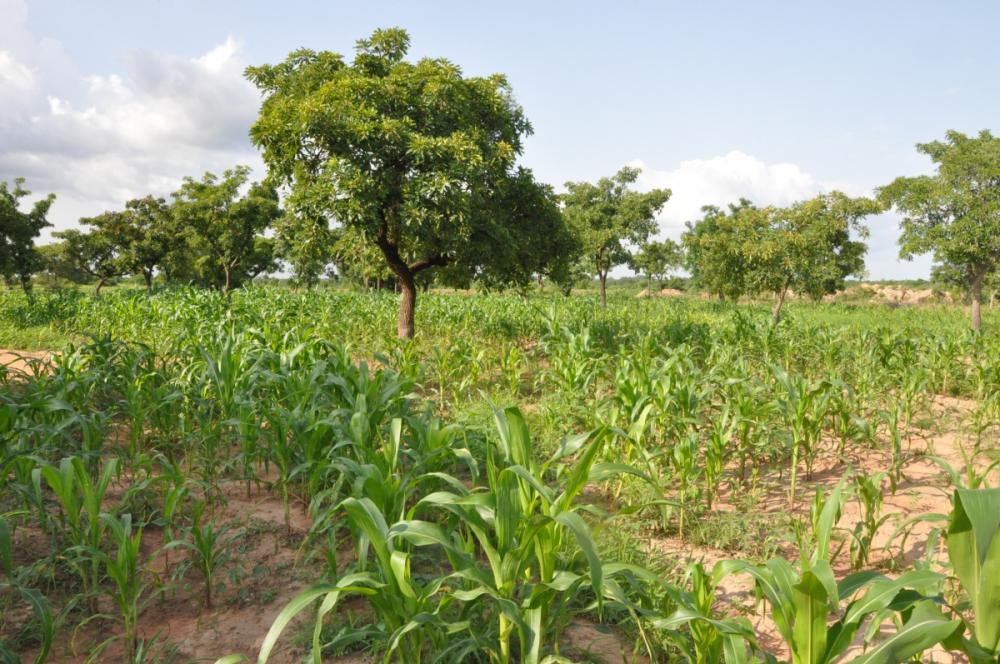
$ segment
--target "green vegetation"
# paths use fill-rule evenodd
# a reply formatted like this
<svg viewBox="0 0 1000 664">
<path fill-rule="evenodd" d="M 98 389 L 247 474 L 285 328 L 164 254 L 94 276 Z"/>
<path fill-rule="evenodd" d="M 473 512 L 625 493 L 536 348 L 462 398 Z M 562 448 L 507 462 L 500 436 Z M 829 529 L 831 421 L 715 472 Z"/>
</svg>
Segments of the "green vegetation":
<svg viewBox="0 0 1000 664">
<path fill-rule="evenodd" d="M 949 131 L 945 140 L 918 145 L 919 150 L 930 157 L 937 166 L 938 175 L 898 179 L 881 190 L 881 197 L 893 203 L 904 215 L 900 243 L 902 256 L 909 258 L 932 250 L 939 267 L 969 290 L 972 300 L 972 328 L 978 330 L 981 326 L 981 303 L 984 283 L 996 274 L 1000 261 L 1000 197 L 996 185 L 1000 172 L 1000 140 L 986 130 L 973 139 L 957 131 Z"/>
<path fill-rule="evenodd" d="M 169 200 L 144 196 L 55 234 L 58 244 L 35 248 L 53 198 L 22 212 L 22 180 L 0 188 L 0 347 L 50 351 L 0 361 L 0 654 L 3 661 L 237 661 L 305 657 L 316 663 L 358 654 L 391 662 L 558 663 L 615 660 L 695 663 L 894 664 L 947 652 L 977 664 L 1000 658 L 1000 315 L 981 309 L 982 294 L 998 285 L 997 141 L 987 132 L 919 146 L 938 166 L 937 176 L 898 179 L 872 200 L 833 192 L 778 208 L 741 201 L 690 222 L 680 244 L 654 239 L 670 190 L 634 191 L 640 172 L 630 166 L 594 183 L 570 181 L 561 195 L 516 163 L 531 127 L 504 76 L 470 77 L 444 58 L 407 61 L 409 35 L 396 27 L 359 41 L 352 62 L 328 51 L 295 50 L 282 62 L 246 70 L 263 101 L 250 135 L 269 171 L 256 183 L 246 166 L 184 179 Z M 935 253 L 935 279 L 967 289 L 973 301 L 972 331 L 956 307 L 875 305 L 859 287 L 848 302 L 822 302 L 864 271 L 866 219 L 892 205 L 904 214 L 901 254 Z M 686 297 L 636 299 L 628 286 L 608 292 L 610 271 L 628 263 L 651 284 L 684 267 Z M 297 290 L 261 283 L 282 261 L 290 265 Z M 611 641 L 596 649 L 577 636 L 597 629 Z M 94 282 L 94 294 L 60 286 Z M 232 613 L 241 625 L 214 630 Z"/>
<path fill-rule="evenodd" d="M 70 343 L 35 371 L 4 373 L 0 402 L 4 530 L 8 553 L 0 619 L 7 648 L 56 661 L 85 637 L 107 657 L 179 657 L 185 646 L 146 628 L 153 602 L 185 601 L 208 617 L 252 596 L 240 556 L 250 531 L 227 515 L 227 505 L 242 494 L 276 502 L 279 516 L 266 531 L 277 549 L 293 546 L 299 595 L 285 596 L 259 656 L 300 642 L 314 660 L 365 649 L 393 661 L 581 661 L 569 637 L 581 620 L 606 624 L 622 650 L 660 661 L 842 661 L 901 662 L 934 646 L 986 661 L 995 656 L 994 553 L 997 419 L 976 413 L 1000 403 L 997 337 L 963 333 L 963 313 L 953 308 L 901 308 L 792 302 L 776 327 L 767 308 L 678 298 L 648 300 L 612 294 L 605 309 L 592 297 L 426 295 L 420 335 L 407 341 L 391 333 L 399 299 L 389 294 L 249 287 L 230 292 L 111 290 L 99 296 L 37 292 L 38 321 L 84 343 Z M 886 496 L 911 489 L 904 470 L 926 452 L 911 424 L 942 389 L 978 405 L 964 421 L 968 468 L 933 480 L 958 490 L 946 534 L 933 520 L 926 558 L 907 557 Z M 745 603 L 720 600 L 724 588 L 743 579 L 756 586 L 783 647 L 762 639 L 760 621 Z M 653 541 L 680 548 L 712 546 L 728 558 L 711 567 L 664 561 Z M 884 471 L 865 476 L 855 464 L 873 454 L 887 460 Z M 2 297 L 15 313 L 27 296 L 10 290 Z M 932 545 L 937 531 L 947 538 L 948 556 Z M 858 504 L 856 521 L 842 516 L 851 502 Z M 761 510 L 762 502 L 778 499 L 779 512 Z"/>
</svg>

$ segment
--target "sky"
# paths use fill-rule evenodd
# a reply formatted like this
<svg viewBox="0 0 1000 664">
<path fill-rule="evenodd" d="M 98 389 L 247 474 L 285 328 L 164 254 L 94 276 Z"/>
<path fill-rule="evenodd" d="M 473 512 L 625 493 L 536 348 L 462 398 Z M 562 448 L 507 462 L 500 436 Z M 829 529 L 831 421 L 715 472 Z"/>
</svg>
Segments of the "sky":
<svg viewBox="0 0 1000 664">
<path fill-rule="evenodd" d="M 941 138 L 947 130 L 1000 130 L 1000 2 L 856 1 L 523 2 L 481 3 L 465 1 L 267 2 L 219 0 L 0 0 L 0 181 L 23 175 L 34 194 L 57 193 L 50 217 L 57 230 L 75 225 L 79 218 L 122 207 L 127 199 L 149 194 L 167 196 L 187 176 L 249 163 L 262 176 L 263 164 L 246 136 L 260 106 L 257 92 L 241 75 L 247 65 L 277 62 L 299 46 L 352 54 L 355 41 L 378 27 L 400 26 L 411 32 L 411 57 L 447 57 L 470 75 L 505 73 L 534 127 L 521 161 L 560 190 L 565 181 L 594 180 L 629 164 L 642 167 L 640 188 L 669 187 L 674 194 L 660 214 L 660 236 L 676 238 L 704 204 L 724 205 L 744 196 L 759 204 L 783 205 L 833 189 L 864 196 L 896 177 L 933 172 L 931 162 L 915 150 L 915 144 Z M 888 214 L 871 218 L 867 271 L 872 279 L 927 277 L 932 259 L 898 260 L 898 217 Z"/>
</svg>

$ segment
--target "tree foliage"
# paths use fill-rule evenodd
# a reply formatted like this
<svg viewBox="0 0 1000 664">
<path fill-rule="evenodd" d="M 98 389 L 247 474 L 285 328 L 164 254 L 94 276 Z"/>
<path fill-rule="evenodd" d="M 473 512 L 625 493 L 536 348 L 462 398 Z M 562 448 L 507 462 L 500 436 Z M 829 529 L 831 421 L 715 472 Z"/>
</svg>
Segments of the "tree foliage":
<svg viewBox="0 0 1000 664">
<path fill-rule="evenodd" d="M 121 251 L 121 260 L 127 272 L 141 274 L 146 284 L 147 288 L 151 288 L 155 270 L 160 266 L 171 249 L 172 223 L 171 210 L 163 198 L 148 196 L 127 201 L 124 214 L 126 223 Z"/>
<path fill-rule="evenodd" d="M 54 276 L 61 276 L 77 282 L 95 280 L 97 293 L 109 280 L 131 274 L 142 274 L 147 288 L 151 288 L 155 269 L 162 264 L 170 249 L 171 229 L 170 209 L 162 198 L 147 197 L 127 201 L 124 210 L 106 212 L 96 216 L 79 220 L 82 226 L 91 227 L 86 231 L 71 229 L 53 234 L 62 240 L 50 250 L 51 271 Z"/>
<path fill-rule="evenodd" d="M 94 231 L 86 232 L 76 229 L 70 229 L 52 234 L 61 241 L 57 246 L 58 256 L 57 260 L 67 266 L 66 271 L 67 276 L 73 272 L 87 275 L 89 281 L 96 281 L 95 293 L 99 294 L 101 289 L 111 280 L 128 274 L 122 259 L 122 246 L 112 229 L 120 223 L 121 213 L 115 212 L 108 212 L 93 218 L 81 219 L 81 223 L 95 225 Z"/>
<path fill-rule="evenodd" d="M 261 183 L 249 183 L 249 167 L 239 166 L 225 172 L 221 178 L 207 172 L 200 181 L 187 177 L 180 189 L 174 193 L 173 218 L 185 241 L 174 249 L 172 272 L 175 278 L 187 267 L 193 280 L 222 289 L 224 293 L 261 273 L 276 268 L 273 240 L 262 235 L 281 214 L 276 190 L 271 186 Z"/>
<path fill-rule="evenodd" d="M 729 205 L 727 211 L 715 206 L 704 206 L 702 219 L 688 223 L 681 242 L 686 252 L 686 263 L 693 284 L 721 298 L 736 299 L 746 294 L 750 287 L 751 265 L 743 249 L 742 234 L 748 230 L 759 233 L 757 226 L 764 219 L 759 210 L 749 200 L 741 198 L 738 203 Z"/>
<path fill-rule="evenodd" d="M 499 205 L 514 190 L 533 185 L 531 173 L 514 166 L 530 127 L 504 76 L 465 77 L 458 66 L 442 58 L 408 62 L 409 36 L 402 29 L 385 29 L 357 43 L 355 59 L 350 64 L 338 53 L 295 50 L 283 63 L 248 68 L 247 75 L 266 97 L 250 134 L 276 181 L 289 186 L 288 208 L 321 212 L 324 219 L 351 229 L 353 234 L 376 246 L 399 281 L 403 293 L 398 330 L 400 337 L 412 337 L 417 275 L 426 270 L 447 265 L 461 273 L 507 283 L 523 279 L 525 268 L 501 262 L 511 257 L 510 242 L 529 247 L 541 239 L 546 226 L 519 217 L 524 207 Z"/>
<path fill-rule="evenodd" d="M 35 202 L 27 213 L 20 210 L 22 199 L 32 193 L 23 187 L 24 178 L 16 178 L 11 188 L 7 182 L 0 182 L 0 274 L 6 281 L 17 281 L 26 293 L 30 292 L 32 275 L 44 267 L 44 261 L 33 244 L 43 228 L 51 226 L 47 219 L 48 212 L 55 199 L 55 195 L 51 194 Z"/>
<path fill-rule="evenodd" d="M 776 320 L 789 289 L 817 300 L 844 287 L 846 277 L 863 274 L 867 231 L 861 222 L 867 216 L 881 212 L 880 202 L 865 198 L 852 198 L 835 191 L 783 208 L 771 206 L 759 209 L 744 198 L 725 212 L 715 207 L 705 207 L 703 220 L 689 225 L 684 238 L 693 279 L 711 292 L 727 298 L 772 291 L 777 297 L 774 315 Z"/>
<path fill-rule="evenodd" d="M 670 190 L 658 189 L 642 193 L 630 189 L 637 179 L 641 170 L 625 166 L 613 176 L 602 178 L 595 183 L 581 182 L 566 182 L 567 192 L 562 196 L 564 214 L 568 225 L 580 242 L 582 254 L 600 282 L 602 304 L 606 304 L 606 280 L 611 268 L 626 263 L 631 257 L 628 245 L 643 243 L 657 228 L 655 216 L 671 196 Z"/>
<path fill-rule="evenodd" d="M 639 251 L 630 257 L 628 261 L 630 267 L 635 271 L 647 277 L 647 287 L 651 287 L 652 281 L 656 280 L 662 282 L 670 272 L 683 265 L 683 251 L 679 244 L 669 238 L 659 241 L 646 241 L 639 246 Z"/>
<path fill-rule="evenodd" d="M 759 291 L 768 290 L 780 296 L 789 289 L 816 300 L 842 289 L 847 276 L 863 276 L 868 229 L 860 223 L 866 217 L 883 210 L 879 202 L 865 198 L 852 198 L 835 191 L 793 205 L 787 208 L 770 210 L 770 224 L 763 228 L 764 234 L 747 244 L 747 252 L 759 274 L 754 285 Z"/>
<path fill-rule="evenodd" d="M 334 237 L 325 219 L 288 211 L 275 224 L 275 252 L 291 266 L 294 282 L 307 288 L 312 288 L 329 272 L 334 261 Z"/>
<path fill-rule="evenodd" d="M 961 281 L 971 294 L 973 303 L 972 328 L 979 329 L 981 325 L 980 309 L 983 284 L 988 275 L 1000 269 L 1000 139 L 985 130 L 974 138 L 956 131 L 947 132 L 945 139 L 917 145 L 917 149 L 931 158 L 937 169 L 936 175 L 899 178 L 880 190 L 880 198 L 894 205 L 902 215 L 899 256 L 909 259 L 918 254 L 933 253 L 935 261 L 962 275 Z"/>
</svg>

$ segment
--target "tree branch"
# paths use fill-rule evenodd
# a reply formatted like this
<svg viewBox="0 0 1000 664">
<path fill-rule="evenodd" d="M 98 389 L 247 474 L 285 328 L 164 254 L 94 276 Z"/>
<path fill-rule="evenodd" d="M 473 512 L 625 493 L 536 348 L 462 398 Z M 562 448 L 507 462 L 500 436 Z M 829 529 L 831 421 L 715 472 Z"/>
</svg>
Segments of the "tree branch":
<svg viewBox="0 0 1000 664">
<path fill-rule="evenodd" d="M 423 270 L 436 266 L 444 266 L 448 264 L 449 260 L 446 256 L 441 255 L 437 255 L 430 258 L 415 263 L 409 266 L 409 269 L 415 274 Z"/>
</svg>

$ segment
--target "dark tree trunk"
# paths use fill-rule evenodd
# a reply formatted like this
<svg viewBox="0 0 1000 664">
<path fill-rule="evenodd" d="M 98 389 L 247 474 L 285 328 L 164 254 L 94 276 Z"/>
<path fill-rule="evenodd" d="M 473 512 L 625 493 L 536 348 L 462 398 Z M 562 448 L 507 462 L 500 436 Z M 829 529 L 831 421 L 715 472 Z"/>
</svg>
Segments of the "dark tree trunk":
<svg viewBox="0 0 1000 664">
<path fill-rule="evenodd" d="M 101 290 L 106 283 L 107 279 L 103 277 L 101 277 L 96 285 L 95 290 L 95 296 L 100 295 Z"/>
<path fill-rule="evenodd" d="M 607 271 L 599 271 L 600 291 L 600 299 L 602 308 L 607 306 L 607 294 L 606 290 L 607 278 Z"/>
<path fill-rule="evenodd" d="M 150 293 L 152 290 L 152 286 L 153 274 L 152 270 L 143 270 L 143 275 L 147 289 Z"/>
<path fill-rule="evenodd" d="M 772 311 L 772 325 L 777 324 L 780 318 L 781 311 L 786 297 L 789 286 L 789 281 L 786 280 L 780 292 L 779 292 L 777 300 Z"/>
<path fill-rule="evenodd" d="M 382 280 L 380 276 L 376 278 L 376 283 L 375 288 L 378 292 L 382 290 Z"/>
<path fill-rule="evenodd" d="M 231 270 L 229 266 L 225 264 L 224 268 L 224 277 L 223 294 L 228 297 L 230 292 L 231 284 Z"/>
<path fill-rule="evenodd" d="M 538 273 L 536 276 L 536 281 L 539 292 L 543 291 L 544 287 L 544 283 L 542 274 Z"/>
<path fill-rule="evenodd" d="M 397 333 L 400 339 L 412 339 L 414 335 L 415 323 L 415 309 L 417 294 L 416 286 L 412 274 L 398 274 L 402 295 L 399 312 Z"/>
<path fill-rule="evenodd" d="M 398 246 L 389 239 L 388 226 L 384 224 L 380 228 L 375 238 L 375 242 L 382 252 L 391 271 L 396 277 L 396 283 L 402 295 L 400 304 L 397 333 L 400 339 L 413 339 L 415 327 L 414 323 L 417 292 L 415 281 L 415 276 L 422 271 L 431 267 L 447 265 L 448 259 L 442 255 L 436 255 L 409 265 L 400 254 Z"/>
<path fill-rule="evenodd" d="M 971 297 L 972 301 L 971 312 L 971 326 L 973 330 L 978 331 L 981 329 L 981 324 L 982 320 L 981 315 L 982 291 L 982 286 L 985 274 L 979 274 L 973 280 L 971 287 Z"/>
</svg>

